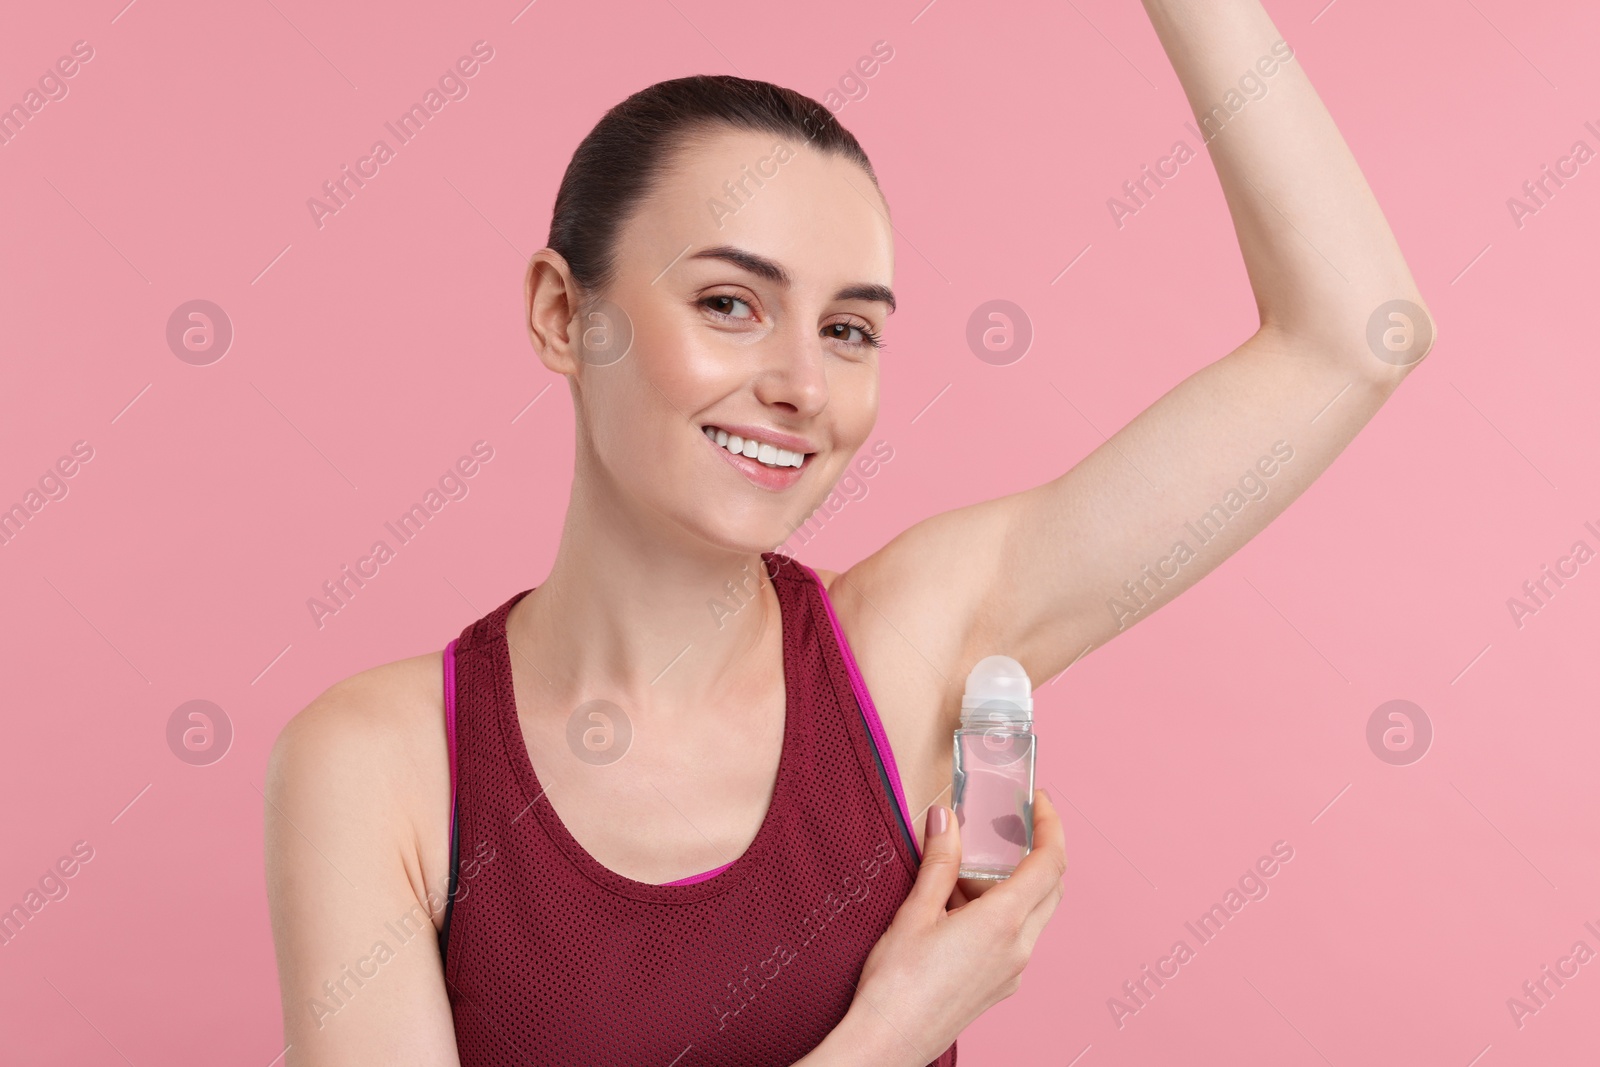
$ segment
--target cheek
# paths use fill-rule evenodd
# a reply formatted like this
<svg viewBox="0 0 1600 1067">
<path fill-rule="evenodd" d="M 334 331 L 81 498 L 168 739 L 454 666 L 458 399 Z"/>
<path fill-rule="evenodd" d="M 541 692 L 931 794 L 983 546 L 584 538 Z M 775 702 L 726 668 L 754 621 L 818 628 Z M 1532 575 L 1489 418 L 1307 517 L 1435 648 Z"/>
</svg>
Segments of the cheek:
<svg viewBox="0 0 1600 1067">
<path fill-rule="evenodd" d="M 879 404 L 879 373 L 875 363 L 846 364 L 837 374 L 829 376 L 830 407 L 834 408 L 843 441 L 841 445 L 847 448 L 857 447 L 864 442 L 876 424 Z"/>
<path fill-rule="evenodd" d="M 751 390 L 751 373 L 758 353 L 733 334 L 706 328 L 684 315 L 665 314 L 654 320 L 637 324 L 635 349 L 628 358 L 639 357 L 630 371 L 638 385 L 649 392 L 640 402 L 657 410 L 639 413 L 660 423 L 665 434 L 687 427 L 693 431 L 708 410 Z M 749 409 L 741 406 L 737 409 L 748 414 Z"/>
<path fill-rule="evenodd" d="M 692 416 L 697 408 L 703 405 L 706 390 L 715 386 L 721 377 L 729 373 L 731 366 L 725 351 L 714 346 L 708 339 L 674 320 L 641 324 L 637 329 L 634 354 L 639 357 L 633 369 L 635 374 L 653 384 L 662 394 L 656 398 L 660 404 L 663 396 L 687 416 Z"/>
<path fill-rule="evenodd" d="M 595 446 L 603 457 L 626 456 L 628 468 L 635 471 L 655 466 L 651 455 L 659 455 L 664 444 L 663 436 L 669 432 L 669 419 L 681 420 L 671 406 L 677 402 L 670 390 L 657 379 L 645 373 L 640 363 L 629 367 L 606 368 L 605 380 L 592 389 L 589 406 Z"/>
<path fill-rule="evenodd" d="M 681 470 L 688 451 L 701 445 L 693 439 L 695 415 L 718 397 L 714 379 L 719 365 L 693 343 L 680 327 L 637 323 L 629 354 L 612 366 L 586 368 L 584 386 L 586 418 L 599 459 L 619 480 L 634 487 L 641 495 L 654 496 L 653 489 L 665 489 L 673 470 Z"/>
</svg>

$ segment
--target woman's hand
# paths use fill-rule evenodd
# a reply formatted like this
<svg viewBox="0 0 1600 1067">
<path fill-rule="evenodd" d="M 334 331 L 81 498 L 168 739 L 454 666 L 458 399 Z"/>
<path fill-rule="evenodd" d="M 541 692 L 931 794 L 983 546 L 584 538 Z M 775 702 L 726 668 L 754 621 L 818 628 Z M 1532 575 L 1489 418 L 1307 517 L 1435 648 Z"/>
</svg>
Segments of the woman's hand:
<svg viewBox="0 0 1600 1067">
<path fill-rule="evenodd" d="M 922 863 L 914 887 L 867 958 L 852 1006 L 837 1032 L 848 1031 L 874 1050 L 870 1063 L 921 1067 L 934 1061 L 969 1023 L 997 1002 L 1016 992 L 1037 938 L 1062 897 L 1066 865 L 1063 832 L 1058 815 L 1044 790 L 1034 791 L 1034 847 L 1007 879 L 988 885 L 976 898 L 959 888 L 960 832 L 947 807 L 935 806 L 928 811 Z"/>
</svg>

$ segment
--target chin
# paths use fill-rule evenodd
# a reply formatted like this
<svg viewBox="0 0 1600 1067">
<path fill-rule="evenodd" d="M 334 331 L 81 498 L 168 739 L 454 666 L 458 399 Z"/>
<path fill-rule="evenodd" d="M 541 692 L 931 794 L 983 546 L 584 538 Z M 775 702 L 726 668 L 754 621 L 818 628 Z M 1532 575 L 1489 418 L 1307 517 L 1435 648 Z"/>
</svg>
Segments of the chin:
<svg viewBox="0 0 1600 1067">
<path fill-rule="evenodd" d="M 753 524 L 741 529 L 730 529 L 725 526 L 707 532 L 706 540 L 731 553 L 744 554 L 754 554 L 778 549 L 791 535 L 791 531 L 784 527 L 768 523 Z"/>
</svg>

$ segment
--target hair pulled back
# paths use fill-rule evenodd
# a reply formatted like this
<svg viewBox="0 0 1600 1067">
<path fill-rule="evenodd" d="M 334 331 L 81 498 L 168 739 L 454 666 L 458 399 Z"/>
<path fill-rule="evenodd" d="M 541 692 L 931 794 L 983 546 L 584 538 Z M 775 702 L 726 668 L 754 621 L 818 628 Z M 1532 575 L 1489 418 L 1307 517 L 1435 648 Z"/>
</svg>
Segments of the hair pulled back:
<svg viewBox="0 0 1600 1067">
<path fill-rule="evenodd" d="M 617 238 L 625 221 L 650 193 L 676 152 L 698 135 L 713 133 L 722 128 L 768 133 L 801 139 L 816 150 L 839 155 L 859 165 L 876 184 L 876 176 L 862 147 L 825 106 L 799 92 L 767 82 L 726 75 L 696 75 L 658 82 L 633 94 L 607 111 L 574 151 L 557 192 L 547 245 L 565 259 L 586 300 L 603 292 L 613 280 Z"/>
</svg>

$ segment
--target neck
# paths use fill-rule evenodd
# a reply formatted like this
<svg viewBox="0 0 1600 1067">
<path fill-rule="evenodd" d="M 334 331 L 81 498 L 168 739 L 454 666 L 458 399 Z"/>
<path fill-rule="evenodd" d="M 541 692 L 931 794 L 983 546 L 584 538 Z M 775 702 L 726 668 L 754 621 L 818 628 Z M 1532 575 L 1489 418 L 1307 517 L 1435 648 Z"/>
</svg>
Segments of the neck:
<svg viewBox="0 0 1600 1067">
<path fill-rule="evenodd" d="M 745 679 L 762 672 L 755 655 L 780 619 L 778 600 L 759 553 L 726 550 L 616 505 L 616 494 L 583 493 L 576 478 L 557 555 L 547 579 L 512 609 L 506 625 L 515 667 L 527 670 L 547 701 L 559 707 L 576 707 L 585 700 L 603 698 L 648 716 L 652 710 L 704 707 L 742 689 Z"/>
</svg>

